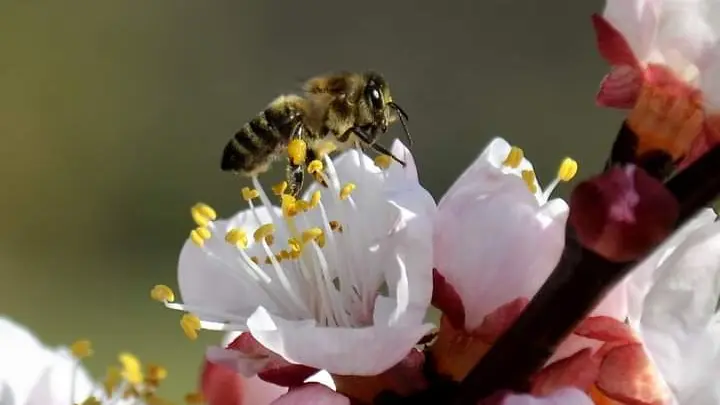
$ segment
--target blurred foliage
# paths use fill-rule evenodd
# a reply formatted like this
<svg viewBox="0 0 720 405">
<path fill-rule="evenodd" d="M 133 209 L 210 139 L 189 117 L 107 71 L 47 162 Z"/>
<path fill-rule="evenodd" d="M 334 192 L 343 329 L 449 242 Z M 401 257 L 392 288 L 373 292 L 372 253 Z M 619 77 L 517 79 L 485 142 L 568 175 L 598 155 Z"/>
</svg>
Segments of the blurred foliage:
<svg viewBox="0 0 720 405">
<path fill-rule="evenodd" d="M 1 0 L 0 21 L 0 169 L 5 195 L 0 201 L 5 227 L 0 237 L 0 310 L 28 325 L 50 344 L 65 344 L 84 336 L 95 341 L 97 356 L 90 360 L 91 369 L 99 374 L 119 350 L 132 350 L 144 360 L 164 363 L 170 370 L 166 391 L 174 399 L 193 389 L 204 344 L 218 341 L 219 335 L 206 332 L 200 342 L 189 343 L 179 330 L 179 315 L 149 301 L 149 287 L 162 282 L 174 285 L 177 254 L 189 228 L 189 205 L 202 199 L 227 216 L 241 208 L 238 179 L 218 171 L 220 151 L 229 136 L 277 94 L 294 90 L 309 75 L 337 69 L 378 70 L 389 78 L 397 101 L 408 111 L 422 180 L 437 198 L 493 135 L 501 135 L 524 148 L 547 183 L 563 156 L 571 155 L 581 162 L 580 176 L 599 168 L 619 124 L 618 114 L 593 106 L 596 87 L 607 68 L 596 53 L 589 15 L 601 9 L 600 1 L 551 3 L 532 0 L 349 2 L 327 0 L 298 2 L 269 1 L 259 2 L 177 0 L 63 1 Z"/>
</svg>

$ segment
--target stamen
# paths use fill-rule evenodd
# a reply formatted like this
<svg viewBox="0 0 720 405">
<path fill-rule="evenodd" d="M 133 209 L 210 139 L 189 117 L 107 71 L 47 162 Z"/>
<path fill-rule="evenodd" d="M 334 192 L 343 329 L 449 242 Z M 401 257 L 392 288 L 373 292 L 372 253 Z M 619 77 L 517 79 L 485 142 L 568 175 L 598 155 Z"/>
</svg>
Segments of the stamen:
<svg viewBox="0 0 720 405">
<path fill-rule="evenodd" d="M 315 154 L 319 159 L 323 159 L 323 158 L 337 149 L 337 146 L 333 142 L 325 141 L 321 141 L 314 146 Z"/>
<path fill-rule="evenodd" d="M 526 184 L 531 193 L 535 194 L 537 191 L 537 187 L 535 184 L 535 174 L 533 170 L 524 170 L 521 172 L 521 176 L 523 180 Z"/>
<path fill-rule="evenodd" d="M 346 200 L 355 189 L 356 187 L 354 183 L 346 183 L 348 184 L 344 185 L 340 191 L 339 195 L 341 200 Z"/>
<path fill-rule="evenodd" d="M 392 163 L 393 161 L 391 157 L 387 155 L 379 155 L 375 157 L 374 161 L 375 165 L 381 169 L 388 169 Z"/>
<path fill-rule="evenodd" d="M 159 302 L 172 302 L 176 299 L 174 293 L 171 288 L 166 285 L 155 285 L 152 289 L 150 294 L 152 299 Z"/>
<path fill-rule="evenodd" d="M 198 337 L 198 332 L 201 328 L 201 322 L 199 318 L 193 314 L 187 313 L 182 316 L 180 323 L 182 329 L 187 337 L 191 340 L 196 340 Z"/>
<path fill-rule="evenodd" d="M 517 169 L 522 162 L 524 157 L 524 153 L 522 149 L 516 146 L 512 146 L 510 151 L 505 159 L 502 164 L 513 169 Z"/>
<path fill-rule="evenodd" d="M 122 366 L 122 370 L 121 375 L 124 379 L 132 384 L 139 384 L 143 382 L 143 375 L 141 365 L 138 359 L 133 355 L 129 353 L 122 353 L 117 357 Z"/>
<path fill-rule="evenodd" d="M 86 358 L 92 355 L 93 353 L 91 342 L 88 340 L 77 340 L 70 346 L 70 350 L 72 354 L 75 358 L 80 359 Z"/>
<path fill-rule="evenodd" d="M 257 265 L 261 264 L 260 263 L 260 261 L 258 257 L 257 256 L 253 256 L 249 258 L 251 259 L 250 260 Z"/>
<path fill-rule="evenodd" d="M 311 208 L 313 208 L 317 206 L 321 199 L 321 192 L 318 190 L 314 192 L 313 193 L 309 202 L 310 209 Z"/>
<path fill-rule="evenodd" d="M 248 239 L 247 235 L 243 230 L 237 229 L 231 229 L 226 233 L 225 238 L 226 242 L 240 249 L 246 249 L 248 245 Z"/>
<path fill-rule="evenodd" d="M 573 159 L 567 156 L 562 162 L 558 170 L 558 174 L 557 176 L 559 180 L 564 182 L 568 182 L 574 178 L 577 173 L 578 169 L 578 163 Z"/>
<path fill-rule="evenodd" d="M 189 393 L 185 395 L 184 399 L 186 404 L 189 405 L 202 405 L 206 403 L 204 396 L 199 392 L 192 392 L 194 393 Z"/>
<path fill-rule="evenodd" d="M 312 161 L 308 164 L 307 169 L 308 173 L 313 174 L 317 173 L 322 172 L 324 167 L 322 162 L 321 161 L 316 159 Z"/>
<path fill-rule="evenodd" d="M 299 165 L 305 162 L 307 151 L 307 143 L 300 139 L 293 139 L 288 145 L 287 149 L 288 155 L 294 165 Z"/>
<path fill-rule="evenodd" d="M 307 212 L 311 208 L 310 203 L 306 201 L 301 199 L 297 199 L 295 203 L 296 209 L 298 211 L 303 212 Z"/>
<path fill-rule="evenodd" d="M 316 240 L 321 236 L 323 235 L 323 231 L 320 228 L 316 227 L 315 228 L 311 228 L 307 230 L 302 233 L 302 239 L 303 243 L 308 243 L 311 241 Z"/>
<path fill-rule="evenodd" d="M 193 219 L 198 226 L 203 227 L 207 226 L 210 221 L 214 221 L 217 217 L 217 215 L 214 209 L 208 205 L 203 203 L 196 203 L 191 209 L 191 215 Z"/>
<path fill-rule="evenodd" d="M 333 220 L 329 221 L 329 223 L 331 230 L 341 233 L 343 232 L 343 228 L 339 221 Z"/>
<path fill-rule="evenodd" d="M 285 181 L 282 182 L 272 187 L 272 190 L 274 194 L 278 196 L 282 196 L 287 188 L 289 184 Z"/>
<path fill-rule="evenodd" d="M 275 228 L 274 224 L 270 223 L 269 224 L 265 224 L 260 226 L 254 233 L 254 238 L 256 242 L 259 242 L 266 238 L 266 237 L 271 235 L 275 232 Z"/>
<path fill-rule="evenodd" d="M 241 190 L 242 198 L 246 201 L 250 201 L 254 199 L 259 197 L 259 193 L 256 189 L 252 189 L 248 187 L 243 187 Z"/>
<path fill-rule="evenodd" d="M 281 208 L 284 218 L 291 218 L 297 215 L 298 212 L 296 202 L 296 198 L 291 195 L 287 194 L 283 194 L 281 198 Z"/>
<path fill-rule="evenodd" d="M 114 366 L 108 367 L 106 376 L 102 383 L 106 396 L 111 396 L 114 391 L 115 391 L 122 381 L 122 376 L 121 371 L 118 367 Z"/>
<path fill-rule="evenodd" d="M 167 369 L 159 365 L 149 364 L 147 367 L 147 372 L 148 376 L 147 379 L 158 382 L 163 380 L 167 378 Z"/>
<path fill-rule="evenodd" d="M 193 243 L 199 247 L 205 246 L 204 245 L 205 240 L 209 239 L 210 235 L 210 231 L 206 228 L 198 227 L 190 232 L 190 238 Z"/>
</svg>

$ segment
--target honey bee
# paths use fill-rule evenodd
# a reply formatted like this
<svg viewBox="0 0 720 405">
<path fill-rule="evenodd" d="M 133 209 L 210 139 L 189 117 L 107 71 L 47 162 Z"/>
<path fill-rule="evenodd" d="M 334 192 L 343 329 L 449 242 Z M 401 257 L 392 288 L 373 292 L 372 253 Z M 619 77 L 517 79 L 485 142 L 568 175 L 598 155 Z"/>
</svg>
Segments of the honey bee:
<svg viewBox="0 0 720 405">
<path fill-rule="evenodd" d="M 407 125 L 408 116 L 402 108 L 393 101 L 388 84 L 380 74 L 373 72 L 360 73 L 341 72 L 314 77 L 303 83 L 303 96 L 292 94 L 279 96 L 254 118 L 243 126 L 227 143 L 222 154 L 221 169 L 249 176 L 255 176 L 268 170 L 272 162 L 281 157 L 292 140 L 299 139 L 307 143 L 306 161 L 296 162 L 289 155 L 286 173 L 288 193 L 296 197 L 302 188 L 306 167 L 312 161 L 320 157 L 319 147 L 325 142 L 331 142 L 337 151 L 356 146 L 362 149 L 368 148 L 388 156 L 404 166 L 405 162 L 395 156 L 385 147 L 377 143 L 379 136 L 387 132 L 389 125 L 399 120 L 403 128 L 408 144 L 413 145 Z"/>
</svg>

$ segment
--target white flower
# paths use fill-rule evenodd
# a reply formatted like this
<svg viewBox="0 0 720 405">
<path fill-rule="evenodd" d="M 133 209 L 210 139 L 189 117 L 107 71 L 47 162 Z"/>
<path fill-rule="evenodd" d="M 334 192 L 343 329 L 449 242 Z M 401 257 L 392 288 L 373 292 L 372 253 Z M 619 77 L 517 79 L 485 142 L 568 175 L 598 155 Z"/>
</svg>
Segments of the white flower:
<svg viewBox="0 0 720 405">
<path fill-rule="evenodd" d="M 565 159 L 559 170 L 558 176 L 543 192 L 536 178 L 532 165 L 523 155 L 522 150 L 511 146 L 502 138 L 495 138 L 444 195 L 438 206 L 434 243 L 435 267 L 458 294 L 464 309 L 465 330 L 471 331 L 480 325 L 488 314 L 519 297 L 532 298 L 550 274 L 558 262 L 564 246 L 565 228 L 569 206 L 561 199 L 550 199 L 551 194 L 560 181 L 570 180 L 577 170 L 577 164 L 571 159 Z M 596 314 L 610 315 L 622 319 L 625 315 L 625 291 L 617 291 L 596 310 Z"/>
<path fill-rule="evenodd" d="M 661 260 L 649 259 L 651 268 L 635 282 L 639 287 L 635 290 L 648 291 L 642 298 L 642 309 L 640 314 L 632 314 L 631 323 L 637 325 L 647 352 L 653 360 L 673 394 L 678 404 L 687 405 L 712 405 L 720 403 L 720 386 L 717 382 L 720 377 L 720 315 L 716 312 L 720 295 L 720 223 L 711 221 L 716 217 L 709 210 L 700 214 L 663 250 L 657 253 Z"/>
<path fill-rule="evenodd" d="M 92 379 L 71 350 L 64 348 L 55 349 L 46 347 L 26 328 L 5 317 L 0 317 L 0 400 L 1 405 L 63 405 L 84 403 L 90 397 L 96 398 L 98 404 L 119 405 L 139 405 L 145 402 L 136 397 L 122 398 L 127 389 L 134 388 L 139 389 L 139 385 L 134 385 L 120 375 L 128 375 L 128 370 L 118 374 L 116 382 L 108 395 Z M 89 350 L 89 341 L 80 341 L 79 346 Z M 122 355 L 123 359 L 136 362 L 132 356 Z"/>
<path fill-rule="evenodd" d="M 297 201 L 286 195 L 281 208 L 275 208 L 257 180 L 253 179 L 255 189 L 243 192 L 251 207 L 228 220 L 209 221 L 202 213 L 213 214 L 206 205 L 195 210 L 201 226 L 185 244 L 180 255 L 178 275 L 184 305 L 167 303 L 169 307 L 192 312 L 184 323 L 186 329 L 198 328 L 249 331 L 262 345 L 292 362 L 340 374 L 375 375 L 398 363 L 432 326 L 422 323 L 432 291 L 432 217 L 436 208 L 433 199 L 419 183 L 411 153 L 397 140 L 392 147 L 393 153 L 408 163 L 406 169 L 394 164 L 383 172 L 368 157 L 355 151 L 346 152 L 333 162 L 327 156 L 324 160 L 329 189 L 314 184 L 302 200 Z M 252 205 L 255 196 L 262 202 L 261 206 Z M 387 297 L 379 292 L 387 285 Z"/>
</svg>

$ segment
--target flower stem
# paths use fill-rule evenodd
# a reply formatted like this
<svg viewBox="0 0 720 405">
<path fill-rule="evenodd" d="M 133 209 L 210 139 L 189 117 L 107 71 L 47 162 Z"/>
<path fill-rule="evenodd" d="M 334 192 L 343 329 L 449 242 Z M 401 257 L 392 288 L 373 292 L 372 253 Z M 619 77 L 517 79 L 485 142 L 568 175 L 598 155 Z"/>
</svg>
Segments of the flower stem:
<svg viewBox="0 0 720 405">
<path fill-rule="evenodd" d="M 557 266 L 519 318 L 496 342 L 488 352 L 474 367 L 460 385 L 451 403 L 458 405 L 474 405 L 481 399 L 501 390 L 528 391 L 531 377 L 550 359 L 557 347 L 594 308 L 614 286 L 635 268 L 635 264 L 641 260 L 626 262 L 612 262 L 581 245 L 572 226 L 568 224 L 564 251 Z M 716 146 L 666 183 L 666 187 L 679 203 L 680 215 L 676 225 L 676 229 L 699 210 L 710 203 L 720 192 L 720 146 Z M 644 256 L 652 252 L 656 245 L 646 249 Z"/>
</svg>

